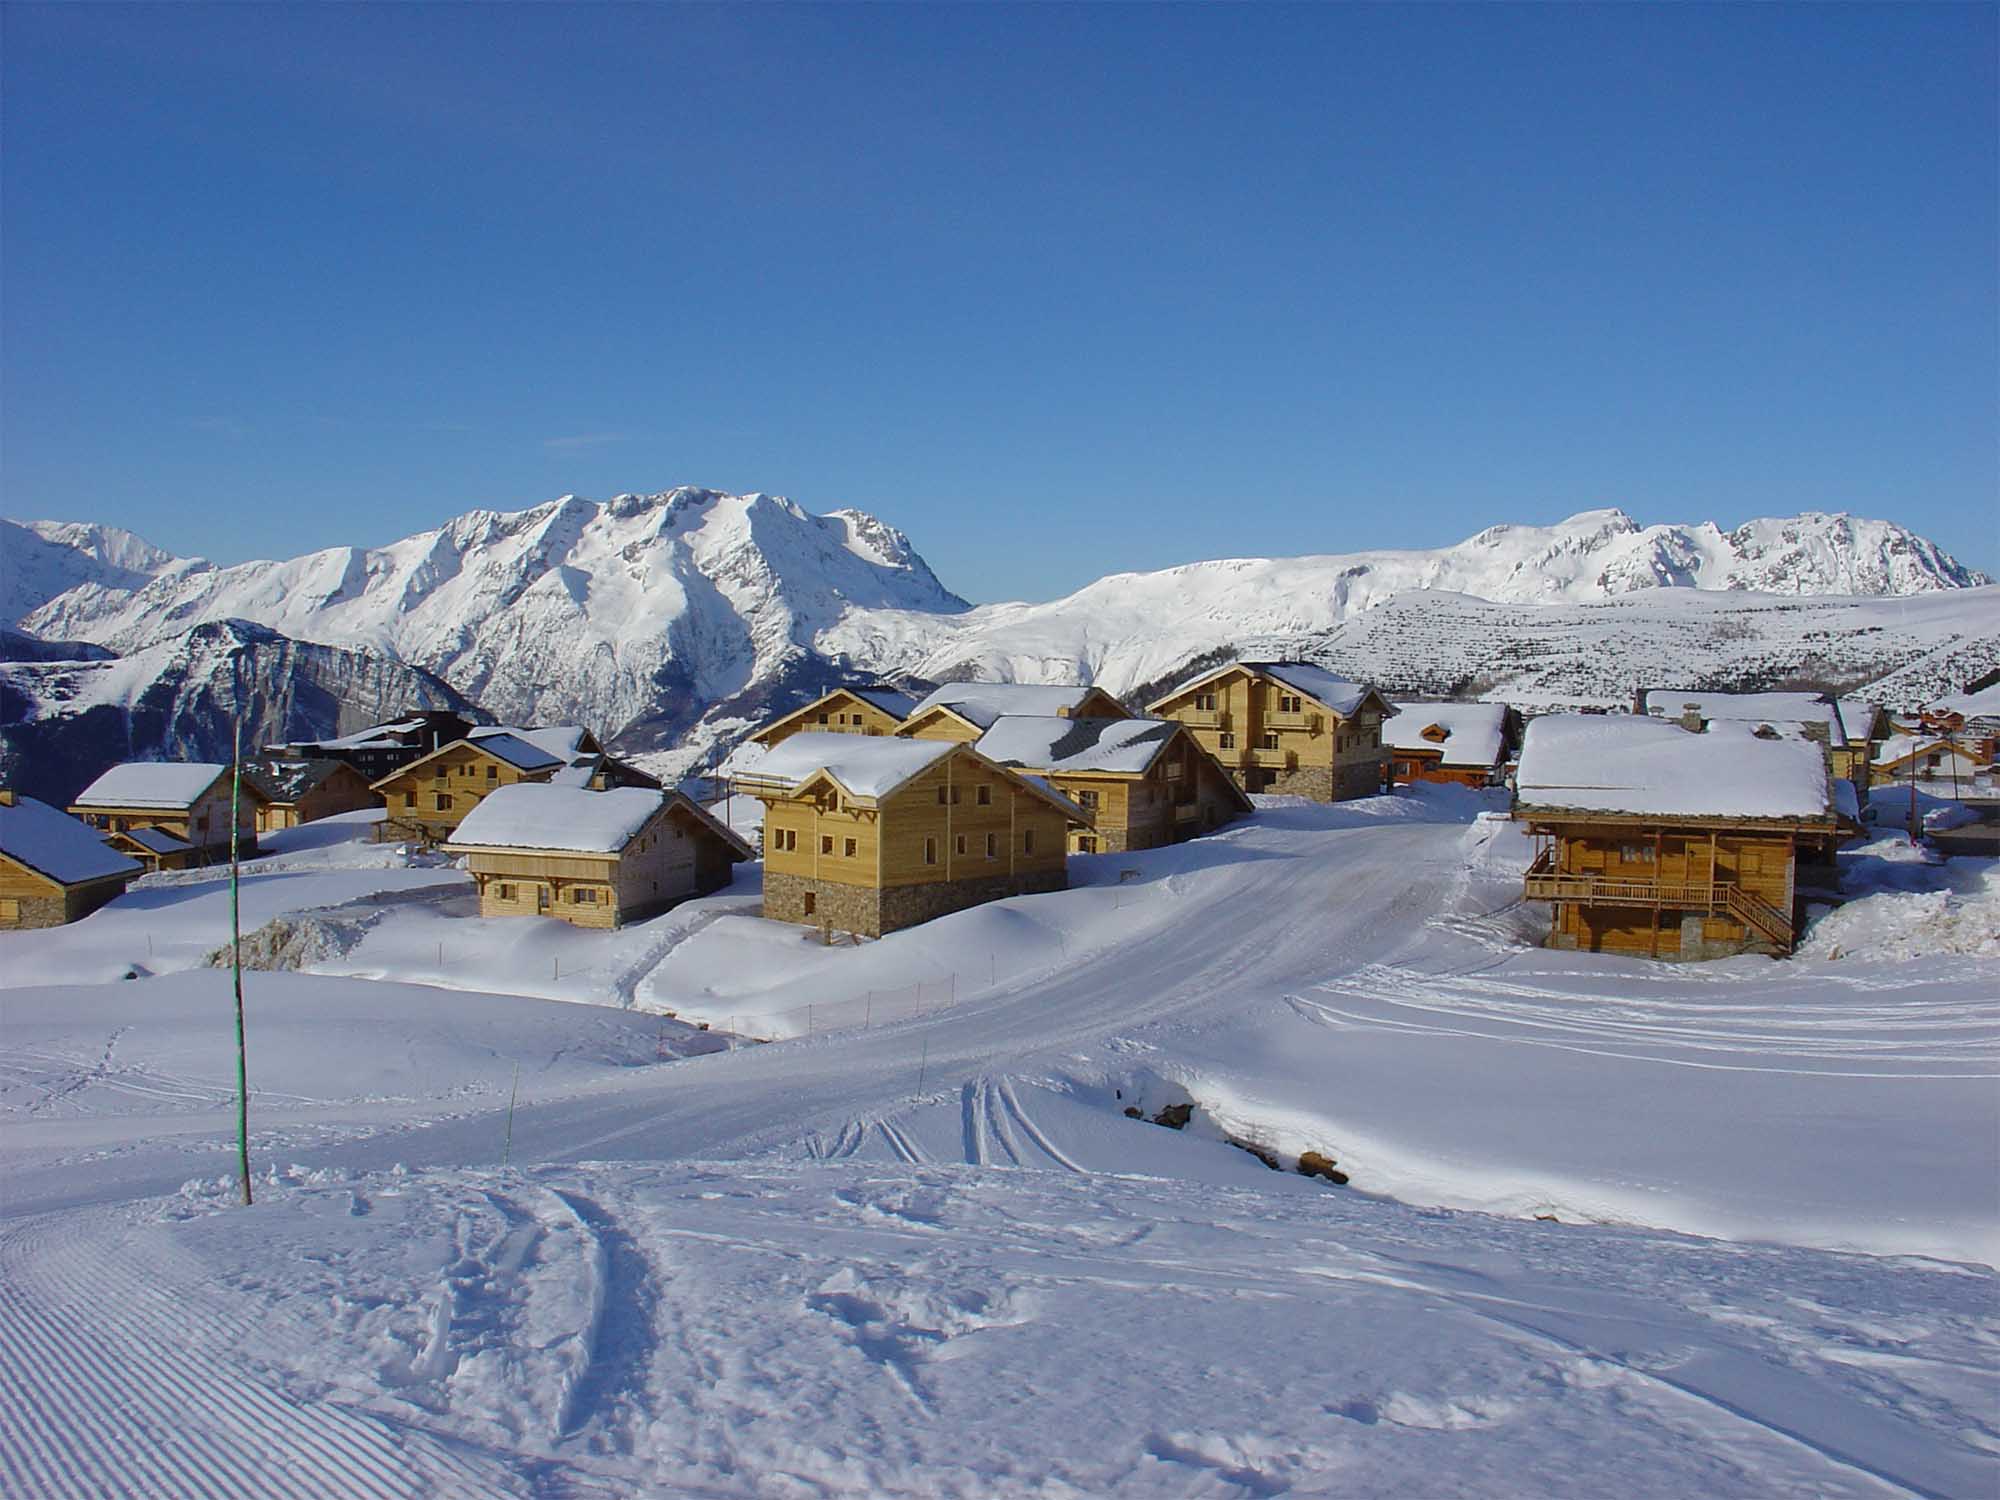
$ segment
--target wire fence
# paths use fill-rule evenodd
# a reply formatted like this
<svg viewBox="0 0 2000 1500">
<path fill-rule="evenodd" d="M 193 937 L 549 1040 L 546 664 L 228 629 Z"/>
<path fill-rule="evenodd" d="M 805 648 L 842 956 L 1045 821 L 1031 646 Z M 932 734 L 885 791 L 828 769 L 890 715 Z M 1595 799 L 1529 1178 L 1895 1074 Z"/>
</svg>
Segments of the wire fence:
<svg viewBox="0 0 2000 1500">
<path fill-rule="evenodd" d="M 863 1029 L 922 1017 L 959 1004 L 972 987 L 986 987 L 995 977 L 989 972 L 963 981 L 955 971 L 940 978 L 893 987 L 872 988 L 784 1009 L 725 1016 L 709 1015 L 710 1025 L 751 1041 L 775 1041 L 806 1037 L 837 1030 Z"/>
</svg>

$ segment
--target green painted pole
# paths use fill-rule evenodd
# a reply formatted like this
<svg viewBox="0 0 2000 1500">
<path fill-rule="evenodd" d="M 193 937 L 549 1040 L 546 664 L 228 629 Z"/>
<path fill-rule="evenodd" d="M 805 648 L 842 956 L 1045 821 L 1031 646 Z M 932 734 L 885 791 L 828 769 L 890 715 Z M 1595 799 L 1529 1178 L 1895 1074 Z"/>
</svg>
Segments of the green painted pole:
<svg viewBox="0 0 2000 1500">
<path fill-rule="evenodd" d="M 232 774 L 230 847 L 230 913 L 232 940 L 232 967 L 237 1043 L 237 1111 L 238 1161 L 242 1203 L 248 1207 L 253 1201 L 247 1138 L 247 1065 L 242 977 L 239 892 L 240 872 L 239 823 L 241 772 L 241 713 L 239 705 L 235 723 L 235 738 Z"/>
</svg>

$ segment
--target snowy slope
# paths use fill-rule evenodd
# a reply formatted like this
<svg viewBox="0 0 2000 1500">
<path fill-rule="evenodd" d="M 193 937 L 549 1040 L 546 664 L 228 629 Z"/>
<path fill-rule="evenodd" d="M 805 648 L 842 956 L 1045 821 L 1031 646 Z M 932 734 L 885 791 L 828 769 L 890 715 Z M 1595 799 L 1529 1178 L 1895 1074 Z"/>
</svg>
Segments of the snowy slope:
<svg viewBox="0 0 2000 1500">
<path fill-rule="evenodd" d="M 157 575 L 184 564 L 170 554 L 119 528 L 85 523 L 36 522 L 18 523 L 0 518 L 0 626 L 11 626 L 51 599 L 82 585 L 121 593 L 140 588 Z"/>
<path fill-rule="evenodd" d="M 1913 925 L 1878 913 L 1814 959 L 1679 966 L 1539 950 L 1516 898 L 1527 845 L 1478 793 L 1444 788 L 1330 809 L 1268 799 L 1254 819 L 1188 846 L 1074 861 L 1077 890 L 998 903 L 852 948 L 746 918 L 741 890 L 612 934 L 472 916 L 465 877 L 316 826 L 287 832 L 248 882 L 249 922 L 311 906 L 327 913 L 311 972 L 248 975 L 258 1207 L 232 1210 L 228 976 L 188 965 L 227 901 L 210 872 L 156 878 L 64 933 L 0 934 L 0 986 L 0 1014 L 0 1410 L 0 1489 L 22 1494 L 386 1495 L 1253 1496 L 1502 1494 L 1979 1496 L 2000 1476 L 1995 1007 L 1985 958 L 1938 951 L 1922 968 L 1870 959 L 1866 932 Z M 1907 862 L 1867 886 L 1927 923 L 1938 900 L 1992 901 L 1993 861 Z M 1289 1160 L 1308 1146 L 1338 1156 L 1351 1190 L 1264 1168 L 1225 1134 Z M 790 1036 L 812 1003 L 814 1035 L 757 1047 L 686 1024 L 743 1013 L 743 1030 Z M 163 977 L 120 982 L 157 928 Z M 1184 1131 L 1125 1117 L 1191 1105 Z"/>
</svg>

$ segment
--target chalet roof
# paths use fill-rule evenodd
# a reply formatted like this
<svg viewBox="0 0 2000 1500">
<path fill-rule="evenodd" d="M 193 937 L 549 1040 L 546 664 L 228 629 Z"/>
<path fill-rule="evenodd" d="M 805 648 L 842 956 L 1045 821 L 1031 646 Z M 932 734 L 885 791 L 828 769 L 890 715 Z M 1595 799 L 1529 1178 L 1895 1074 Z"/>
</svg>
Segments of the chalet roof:
<svg viewBox="0 0 2000 1500">
<path fill-rule="evenodd" d="M 302 747 L 315 747 L 329 749 L 352 749 L 404 744 L 403 736 L 414 734 L 427 727 L 425 720 L 419 718 L 393 721 L 371 726 L 348 735 L 316 741 L 298 742 Z"/>
<path fill-rule="evenodd" d="M 83 821 L 29 796 L 16 796 L 11 803 L 0 804 L 0 853 L 60 884 L 68 885 L 122 875 L 135 876 L 142 873 L 142 865 L 107 846 L 99 832 Z"/>
<path fill-rule="evenodd" d="M 229 769 L 220 763 L 154 762 L 127 762 L 111 767 L 75 798 L 73 806 L 114 808 L 131 807 L 165 810 L 186 810 L 220 777 Z"/>
<path fill-rule="evenodd" d="M 1980 690 L 1942 697 L 1930 705 L 1933 710 L 1960 714 L 1969 720 L 1977 718 L 2000 718 L 2000 684 L 1994 684 Z"/>
<path fill-rule="evenodd" d="M 599 753 L 595 748 L 594 739 L 584 727 L 573 725 L 534 726 L 497 725 L 475 728 L 469 732 L 467 739 L 482 742 L 492 737 L 509 736 L 524 741 L 557 760 L 572 761 L 581 756 Z"/>
<path fill-rule="evenodd" d="M 621 850 L 665 804 L 666 793 L 646 788 L 621 788 L 599 791 L 531 782 L 501 787 L 484 797 L 461 821 L 445 848 L 496 847 L 611 854 Z"/>
<path fill-rule="evenodd" d="M 312 758 L 303 760 L 275 759 L 244 766 L 245 779 L 254 781 L 269 800 L 281 803 L 295 802 L 347 766 L 346 762 L 330 758 Z"/>
<path fill-rule="evenodd" d="M 777 785 L 795 789 L 823 771 L 854 796 L 879 801 L 945 757 L 958 752 L 978 753 L 974 747 L 946 741 L 812 731 L 794 735 L 777 745 L 739 778 L 745 785 Z M 1079 806 L 1041 779 L 995 763 L 995 768 L 1022 781 L 1078 821 L 1091 821 Z"/>
<path fill-rule="evenodd" d="M 1397 750 L 1439 750 L 1442 764 L 1491 767 L 1502 758 L 1507 709 L 1504 704 L 1476 703 L 1408 703 L 1398 705 L 1398 715 L 1384 727 L 1384 740 Z M 1442 730 L 1442 737 L 1432 737 L 1426 733 L 1434 726 Z"/>
<path fill-rule="evenodd" d="M 918 703 L 914 696 L 894 689 L 874 687 L 844 689 L 851 695 L 900 720 L 908 717 Z"/>
<path fill-rule="evenodd" d="M 521 771 L 539 771 L 562 765 L 567 759 L 526 738 L 522 732 L 506 728 L 493 728 L 467 737 L 467 742 Z"/>
<path fill-rule="evenodd" d="M 1855 697 L 1842 697 L 1837 700 L 1836 706 L 1841 722 L 1844 739 L 1849 745 L 1859 745 L 1871 740 L 1876 725 L 1883 712 L 1882 704 Z"/>
<path fill-rule="evenodd" d="M 1972 748 L 1962 741 L 1949 741 L 1943 735 L 1923 733 L 1897 733 L 1884 740 L 1871 763 L 1878 767 L 1899 762 L 1913 755 L 1933 753 L 1953 753 L 1976 766 L 1985 764 Z"/>
<path fill-rule="evenodd" d="M 1646 716 L 1553 714 L 1535 718 L 1527 728 L 1517 774 L 1517 809 L 1712 819 L 1820 821 L 1830 818 L 1831 793 L 1824 754 L 1816 743 L 1799 737 L 1760 738 L 1747 724 L 1723 719 L 1699 734 Z"/>
<path fill-rule="evenodd" d="M 945 707 L 979 729 L 988 729 L 1000 718 L 1010 716 L 1058 716 L 1078 709 L 1089 695 L 1100 690 L 1091 685 L 1049 685 L 985 682 L 967 682 L 943 684 L 913 706 L 907 717 L 913 719 L 935 708 Z"/>
<path fill-rule="evenodd" d="M 156 827 L 142 827 L 123 830 L 111 837 L 126 840 L 155 855 L 170 855 L 191 851 L 194 845 Z"/>
<path fill-rule="evenodd" d="M 1148 707 L 1156 707 L 1233 671 L 1244 670 L 1267 677 L 1308 697 L 1342 718 L 1351 716 L 1375 689 L 1364 683 L 1358 683 L 1313 664 L 1296 662 L 1240 661 L 1224 665 L 1181 685 Z M 1393 715 L 1398 711 L 1384 701 L 1386 714 Z"/>
<path fill-rule="evenodd" d="M 1050 772 L 1144 774 L 1181 727 L 1173 721 L 1139 718 L 1069 718 L 1035 715 L 1009 715 L 996 720 L 973 746 L 995 763 Z"/>
<path fill-rule="evenodd" d="M 823 770 L 855 796 L 882 798 L 958 747 L 949 741 L 808 731 L 791 736 L 769 750 L 741 779 L 796 787 Z"/>
<path fill-rule="evenodd" d="M 1650 717 L 1677 720 L 1691 705 L 1702 719 L 1712 721 L 1811 724 L 1826 725 L 1831 746 L 1842 749 L 1847 745 L 1842 715 L 1830 694 L 1803 692 L 1737 693 L 1693 691 L 1676 689 L 1651 689 L 1640 692 L 1640 706 Z"/>
</svg>

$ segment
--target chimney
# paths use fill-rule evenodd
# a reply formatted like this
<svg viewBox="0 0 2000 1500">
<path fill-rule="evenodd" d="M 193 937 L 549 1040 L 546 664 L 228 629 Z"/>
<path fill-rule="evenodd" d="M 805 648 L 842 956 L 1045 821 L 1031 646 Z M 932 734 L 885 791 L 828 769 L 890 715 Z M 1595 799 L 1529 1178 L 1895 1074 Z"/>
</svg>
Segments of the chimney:
<svg viewBox="0 0 2000 1500">
<path fill-rule="evenodd" d="M 1697 703 L 1685 703 L 1682 713 L 1677 722 L 1686 732 L 1698 734 L 1704 731 L 1704 722 Z"/>
</svg>

